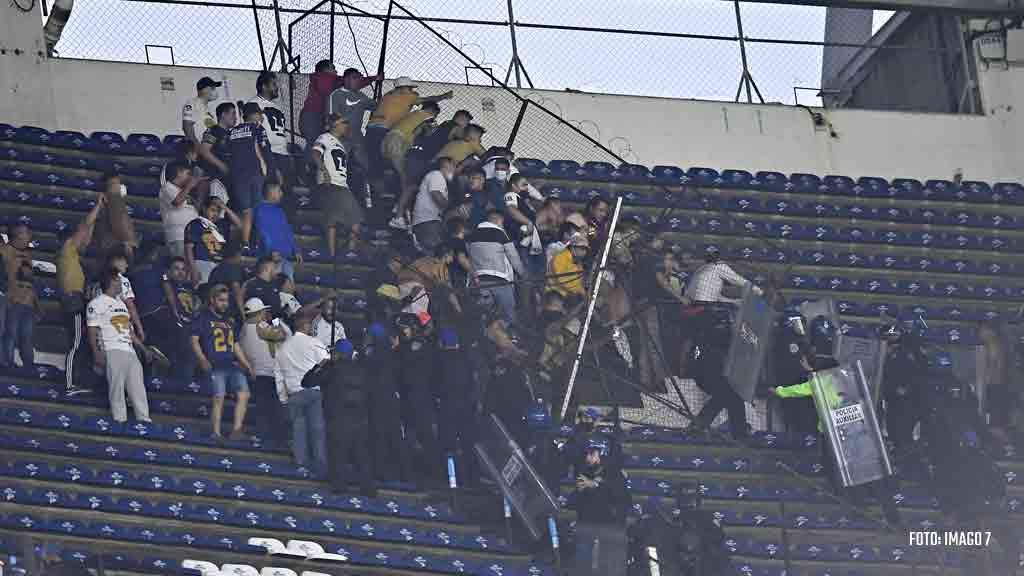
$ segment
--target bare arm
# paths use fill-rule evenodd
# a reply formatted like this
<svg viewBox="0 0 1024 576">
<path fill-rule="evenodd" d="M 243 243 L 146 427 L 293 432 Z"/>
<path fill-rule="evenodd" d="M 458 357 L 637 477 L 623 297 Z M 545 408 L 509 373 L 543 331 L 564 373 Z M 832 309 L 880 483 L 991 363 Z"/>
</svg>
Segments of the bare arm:
<svg viewBox="0 0 1024 576">
<path fill-rule="evenodd" d="M 219 170 L 223 174 L 228 174 L 230 170 L 228 165 L 216 156 L 213 152 L 213 145 L 202 141 L 199 146 L 199 155 Z"/>
<path fill-rule="evenodd" d="M 244 311 L 244 304 L 245 300 L 244 295 L 244 290 L 240 282 L 232 282 L 230 288 L 231 288 L 231 292 L 235 300 L 236 305 L 239 311 Z"/>
<path fill-rule="evenodd" d="M 80 223 L 76 230 L 69 240 L 75 245 L 76 249 L 81 250 L 88 246 L 91 241 L 97 219 L 99 214 L 105 203 L 106 195 L 100 194 L 97 198 L 96 204 L 90 211 L 82 223 Z"/>
<path fill-rule="evenodd" d="M 234 355 L 239 364 L 246 373 L 251 376 L 254 375 L 254 371 L 239 343 L 236 342 L 234 346 Z"/>
<path fill-rule="evenodd" d="M 449 91 L 442 94 L 432 96 L 420 97 L 416 100 L 415 104 L 421 104 L 431 102 L 440 102 L 449 99 L 453 97 L 453 91 Z"/>
<path fill-rule="evenodd" d="M 145 332 L 142 326 L 141 319 L 137 311 L 134 298 L 125 299 L 124 302 L 129 312 L 132 324 L 136 328 L 133 333 L 133 337 L 137 336 L 140 340 L 140 342 L 145 339 Z"/>
<path fill-rule="evenodd" d="M 234 229 L 240 229 L 242 225 L 241 220 L 235 212 L 229 208 L 230 207 L 225 206 L 225 215 L 228 219 Z"/>
<path fill-rule="evenodd" d="M 88 339 L 93 358 L 94 364 L 98 366 L 105 366 L 105 357 L 100 349 L 99 340 L 99 332 L 98 328 L 90 326 L 91 327 L 87 327 Z"/>
<path fill-rule="evenodd" d="M 206 357 L 202 349 L 199 337 L 194 335 L 191 338 L 191 343 L 193 352 L 197 359 L 200 369 L 204 372 L 209 372 L 212 370 L 212 366 Z"/>
</svg>

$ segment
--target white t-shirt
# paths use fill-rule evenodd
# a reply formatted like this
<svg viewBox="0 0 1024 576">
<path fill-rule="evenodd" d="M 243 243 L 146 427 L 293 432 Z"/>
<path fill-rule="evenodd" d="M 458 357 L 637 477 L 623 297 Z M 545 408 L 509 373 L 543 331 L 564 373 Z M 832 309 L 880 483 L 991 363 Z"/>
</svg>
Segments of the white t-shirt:
<svg viewBox="0 0 1024 576">
<path fill-rule="evenodd" d="M 166 242 L 183 242 L 185 230 L 187 224 L 199 216 L 197 211 L 188 198 L 179 206 L 174 206 L 173 201 L 182 190 L 172 182 L 166 182 L 161 189 L 159 200 L 161 214 Z"/>
<path fill-rule="evenodd" d="M 302 391 L 301 382 L 305 375 L 320 362 L 329 358 L 330 354 L 320 341 L 303 333 L 299 332 L 294 334 L 279 347 L 275 356 L 275 375 L 276 387 L 279 399 L 283 403 L 287 402 L 288 396 Z"/>
<path fill-rule="evenodd" d="M 288 154 L 287 149 L 288 139 L 286 129 L 286 116 L 277 102 L 257 96 L 250 100 L 261 107 L 263 114 L 263 127 L 266 133 L 270 147 L 272 153 L 282 155 Z"/>
<path fill-rule="evenodd" d="M 197 142 L 201 141 L 203 135 L 207 129 L 217 124 L 216 119 L 209 109 L 208 103 L 199 97 L 195 97 L 188 100 L 183 107 L 182 112 L 182 122 L 189 121 L 194 123 L 193 129 L 196 134 L 192 135 L 186 134 L 186 137 L 192 137 Z"/>
<path fill-rule="evenodd" d="M 270 329 L 271 325 L 265 322 L 257 323 L 246 322 L 242 327 L 240 339 L 240 345 L 256 376 L 265 377 L 275 377 L 275 359 L 271 351 L 272 343 L 259 337 L 258 330 Z M 285 323 L 279 323 L 279 327 L 285 331 L 286 336 L 291 336 L 291 332 Z M 278 347 L 281 343 L 274 343 Z"/>
<path fill-rule="evenodd" d="M 121 292 L 118 299 L 123 302 L 127 302 L 127 300 L 134 300 L 136 296 L 134 292 L 130 281 L 124 274 L 119 275 L 121 282 Z M 92 300 L 104 295 L 99 282 L 94 282 L 88 286 L 86 294 L 89 299 Z"/>
<path fill-rule="evenodd" d="M 132 325 L 129 313 L 127 308 L 122 300 L 113 298 L 105 294 L 101 294 L 89 302 L 86 313 L 87 326 L 99 329 L 100 348 L 104 351 L 118 350 L 125 351 L 133 351 L 131 338 L 132 330 Z"/>
<path fill-rule="evenodd" d="M 321 342 L 328 348 L 333 344 L 331 341 L 331 323 L 324 319 L 322 315 L 318 315 L 315 320 L 312 327 L 313 336 Z M 334 342 L 347 338 L 343 324 L 336 320 L 333 322 L 335 334 Z"/>
<path fill-rule="evenodd" d="M 432 191 L 439 191 L 447 201 L 448 196 L 447 181 L 440 170 L 433 170 L 425 175 L 420 184 L 413 211 L 413 224 L 415 225 L 426 222 L 441 220 L 441 214 L 444 207 L 437 205 L 432 195 Z"/>
<path fill-rule="evenodd" d="M 325 167 L 329 176 L 329 180 L 332 185 L 343 187 L 347 187 L 347 153 L 344 147 L 336 137 L 330 133 L 325 132 L 318 137 L 314 144 L 314 150 L 322 154 Z"/>
</svg>

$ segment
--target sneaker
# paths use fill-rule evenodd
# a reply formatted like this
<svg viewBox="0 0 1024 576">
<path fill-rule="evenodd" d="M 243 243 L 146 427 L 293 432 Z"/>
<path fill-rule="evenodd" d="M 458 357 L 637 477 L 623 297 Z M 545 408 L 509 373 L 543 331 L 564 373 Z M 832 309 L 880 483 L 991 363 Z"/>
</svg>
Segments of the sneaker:
<svg viewBox="0 0 1024 576">
<path fill-rule="evenodd" d="M 71 387 L 66 390 L 65 395 L 67 397 L 73 397 L 84 394 L 88 394 L 93 393 L 91 389 L 80 387 Z"/>
<path fill-rule="evenodd" d="M 150 344 L 147 348 L 151 356 L 153 363 L 165 368 L 170 367 L 171 363 L 168 357 L 158 348 Z"/>
<path fill-rule="evenodd" d="M 241 441 L 247 438 L 243 430 L 233 430 L 229 436 L 229 440 L 234 441 Z"/>
<path fill-rule="evenodd" d="M 409 225 L 404 216 L 396 215 L 389 222 L 389 226 L 396 229 L 401 230 L 409 230 Z"/>
</svg>

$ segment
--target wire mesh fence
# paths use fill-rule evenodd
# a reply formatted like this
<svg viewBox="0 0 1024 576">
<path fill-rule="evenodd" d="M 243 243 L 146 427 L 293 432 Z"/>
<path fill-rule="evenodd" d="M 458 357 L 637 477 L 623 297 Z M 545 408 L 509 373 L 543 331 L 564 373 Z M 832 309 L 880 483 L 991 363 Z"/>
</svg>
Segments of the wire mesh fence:
<svg viewBox="0 0 1024 576">
<path fill-rule="evenodd" d="M 478 2 L 412 0 L 405 5 L 441 35 L 429 42 L 449 41 L 495 77 L 514 86 L 632 95 L 720 100 L 735 100 L 742 73 L 741 38 L 749 55 L 748 70 L 766 102 L 820 104 L 818 91 L 858 53 L 879 47 L 885 53 L 895 50 L 959 60 L 960 45 L 939 38 L 873 36 L 893 13 L 749 2 L 736 4 L 719 0 L 690 0 L 674 3 L 627 0 L 619 2 L 543 2 L 536 0 L 482 0 Z M 281 68 L 280 60 L 270 61 L 279 40 L 277 21 L 292 53 L 332 55 L 331 44 L 340 66 L 356 66 L 373 73 L 379 51 L 380 23 L 387 13 L 388 3 L 383 0 L 352 0 L 344 10 L 331 11 L 341 0 L 316 4 L 314 0 L 278 0 L 276 13 L 274 0 L 80 0 L 57 48 L 60 57 L 140 62 L 153 61 L 153 53 L 159 52 L 165 62 L 173 51 L 173 64 L 244 69 Z M 480 70 L 434 65 L 416 48 L 432 48 L 412 36 L 409 42 L 394 41 L 386 75 L 408 75 L 418 80 L 467 84 L 491 84 L 489 77 Z M 515 23 L 516 53 L 523 67 L 512 67 L 514 50 L 510 22 Z M 315 63 L 307 56 L 300 69 L 308 72 Z M 289 43 L 288 30 L 295 24 L 293 45 Z"/>
</svg>

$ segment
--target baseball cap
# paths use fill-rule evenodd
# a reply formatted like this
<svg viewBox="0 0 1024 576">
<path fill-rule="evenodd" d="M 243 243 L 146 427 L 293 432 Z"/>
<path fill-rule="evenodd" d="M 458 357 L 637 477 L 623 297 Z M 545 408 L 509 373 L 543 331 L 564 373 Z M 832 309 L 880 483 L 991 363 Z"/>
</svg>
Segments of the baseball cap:
<svg viewBox="0 0 1024 576">
<path fill-rule="evenodd" d="M 578 233 L 571 237 L 569 242 L 569 246 L 578 247 L 589 248 L 589 242 L 585 235 Z"/>
<path fill-rule="evenodd" d="M 401 76 L 395 79 L 394 89 L 406 87 L 409 88 L 414 88 L 418 86 L 407 76 Z"/>
<path fill-rule="evenodd" d="M 401 300 L 400 292 L 398 287 L 392 284 L 383 284 L 377 288 L 376 293 L 379 297 L 395 300 Z"/>
<path fill-rule="evenodd" d="M 197 91 L 202 90 L 206 88 L 213 87 L 221 87 L 223 83 L 215 81 L 209 77 L 203 77 L 196 83 Z"/>
<path fill-rule="evenodd" d="M 439 330 L 438 337 L 443 348 L 456 348 L 459 344 L 458 335 L 454 329 L 450 327 L 444 327 Z"/>
<path fill-rule="evenodd" d="M 213 198 L 217 198 L 227 204 L 229 201 L 228 191 L 222 182 L 218 179 L 214 179 L 210 181 L 209 196 Z"/>
<path fill-rule="evenodd" d="M 355 351 L 353 344 L 348 339 L 340 339 L 335 345 L 335 351 L 342 357 L 346 359 L 351 359 L 354 357 Z"/>
<path fill-rule="evenodd" d="M 257 103 L 253 102 L 249 102 L 244 104 L 242 108 L 242 114 L 243 118 L 252 114 L 263 112 L 261 108 Z"/>
<path fill-rule="evenodd" d="M 244 305 L 244 311 L 246 315 L 253 314 L 270 308 L 270 306 L 266 305 L 260 298 L 254 297 L 247 300 Z"/>
</svg>

